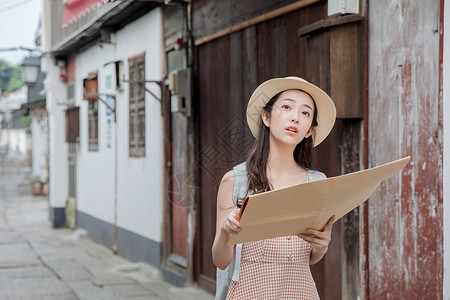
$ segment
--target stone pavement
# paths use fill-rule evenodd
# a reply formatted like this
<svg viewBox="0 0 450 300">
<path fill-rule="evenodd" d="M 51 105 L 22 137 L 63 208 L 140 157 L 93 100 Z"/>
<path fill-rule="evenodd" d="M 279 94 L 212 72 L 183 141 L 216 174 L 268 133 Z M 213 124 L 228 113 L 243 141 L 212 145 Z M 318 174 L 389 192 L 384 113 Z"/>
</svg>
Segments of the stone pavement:
<svg viewBox="0 0 450 300">
<path fill-rule="evenodd" d="M 108 249 L 91 241 L 83 230 L 52 229 L 49 221 L 47 197 L 32 197 L 30 185 L 23 179 L 27 176 L 22 169 L 0 167 L 0 299 L 108 299 L 188 299 L 211 300 L 214 296 L 196 287 L 177 288 L 162 280 L 158 269 L 144 263 L 131 263 L 115 255 Z"/>
</svg>

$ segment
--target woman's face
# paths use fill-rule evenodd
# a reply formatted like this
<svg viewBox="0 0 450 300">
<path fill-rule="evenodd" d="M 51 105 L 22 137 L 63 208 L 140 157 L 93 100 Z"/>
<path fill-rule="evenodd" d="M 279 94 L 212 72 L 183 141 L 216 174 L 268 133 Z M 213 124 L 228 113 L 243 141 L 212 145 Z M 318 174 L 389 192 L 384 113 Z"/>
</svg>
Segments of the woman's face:
<svg viewBox="0 0 450 300">
<path fill-rule="evenodd" d="M 314 113 L 314 103 L 310 96 L 306 93 L 298 90 L 289 90 L 282 92 L 274 104 L 269 117 L 268 112 L 263 112 L 262 117 L 264 124 L 269 127 L 271 136 L 277 140 L 284 143 L 295 146 L 303 140 L 303 138 L 308 138 L 313 132 L 312 124 Z"/>
</svg>

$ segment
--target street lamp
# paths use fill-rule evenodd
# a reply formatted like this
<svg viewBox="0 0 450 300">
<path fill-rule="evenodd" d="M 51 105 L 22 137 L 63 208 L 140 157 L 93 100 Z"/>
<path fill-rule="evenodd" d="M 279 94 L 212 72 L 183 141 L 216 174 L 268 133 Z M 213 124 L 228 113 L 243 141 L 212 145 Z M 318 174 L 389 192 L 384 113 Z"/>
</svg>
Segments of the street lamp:
<svg viewBox="0 0 450 300">
<path fill-rule="evenodd" d="M 25 84 L 30 85 L 35 84 L 38 80 L 40 68 L 40 57 L 30 56 L 24 58 L 23 62 L 21 63 L 22 75 L 22 79 Z"/>
</svg>

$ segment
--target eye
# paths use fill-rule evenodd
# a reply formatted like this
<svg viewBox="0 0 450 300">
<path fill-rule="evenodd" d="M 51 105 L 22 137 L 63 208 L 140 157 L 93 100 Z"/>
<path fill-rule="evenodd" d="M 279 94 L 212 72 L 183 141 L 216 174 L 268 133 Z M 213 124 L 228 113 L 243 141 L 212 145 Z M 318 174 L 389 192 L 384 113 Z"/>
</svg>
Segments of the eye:
<svg viewBox="0 0 450 300">
<path fill-rule="evenodd" d="M 306 111 L 304 111 L 303 114 L 309 117 L 310 116 L 310 112 Z"/>
<path fill-rule="evenodd" d="M 285 104 L 281 106 L 283 107 L 281 108 L 288 110 L 292 108 L 288 105 L 286 104 Z"/>
</svg>

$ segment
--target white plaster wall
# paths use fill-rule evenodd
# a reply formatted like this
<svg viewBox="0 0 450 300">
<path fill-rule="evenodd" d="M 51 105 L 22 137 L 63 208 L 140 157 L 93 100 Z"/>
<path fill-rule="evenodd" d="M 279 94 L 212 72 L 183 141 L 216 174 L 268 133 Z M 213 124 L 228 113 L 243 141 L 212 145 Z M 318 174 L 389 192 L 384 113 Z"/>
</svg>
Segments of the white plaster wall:
<svg viewBox="0 0 450 300">
<path fill-rule="evenodd" d="M 125 160 L 119 159 L 119 181 L 118 222 L 119 226 L 132 231 L 156 241 L 160 242 L 162 235 L 163 176 L 163 143 L 161 109 L 160 103 L 146 92 L 146 153 L 145 158 L 128 158 L 128 126 L 119 126 L 119 157 L 127 157 Z M 161 65 L 163 56 L 162 35 L 162 16 L 160 8 L 153 10 L 143 17 L 130 24 L 117 33 L 117 56 L 125 58 L 125 70 L 128 70 L 128 58 L 132 57 L 145 51 L 146 67 L 146 80 L 160 80 L 162 75 Z M 128 104 L 126 100 L 118 104 L 120 111 L 118 115 L 120 120 L 124 120 L 128 123 Z M 160 96 L 160 89 L 156 84 L 148 83 L 147 86 L 155 95 Z M 124 97 L 128 98 L 128 85 L 125 83 Z M 131 173 L 135 176 L 130 177 Z"/>
<path fill-rule="evenodd" d="M 444 36 L 443 74 L 443 147 L 443 193 L 444 197 L 443 202 L 443 233 L 444 243 L 443 248 L 444 264 L 443 287 L 443 291 L 444 299 L 450 299 L 450 188 L 449 184 L 450 180 L 450 3 L 446 1 L 444 8 L 444 28 L 443 32 Z"/>
<path fill-rule="evenodd" d="M 90 72 L 98 71 L 99 93 L 115 93 L 117 101 L 118 139 L 118 226 L 155 241 L 161 241 L 162 228 L 163 158 L 163 144 L 161 110 L 159 102 L 146 93 L 146 155 L 142 158 L 130 158 L 128 147 L 129 133 L 128 112 L 128 83 L 123 83 L 124 89 L 120 92 L 106 87 L 106 77 L 110 74 L 114 85 L 115 78 L 113 65 L 103 66 L 108 62 L 121 59 L 124 63 L 124 74 L 128 80 L 128 59 L 145 52 L 147 79 L 161 79 L 162 40 L 161 15 L 160 9 L 156 9 L 116 32 L 116 44 L 95 45 L 77 55 L 76 62 L 76 98 L 80 103 L 80 142 L 78 152 L 78 198 L 77 209 L 94 217 L 110 223 L 114 223 L 114 124 L 111 116 L 111 127 L 109 128 L 104 104 L 99 103 L 99 152 L 88 152 L 87 103 L 82 100 L 82 80 Z M 154 84 L 147 84 L 154 94 L 160 95 L 159 87 Z M 107 148 L 108 140 L 111 146 Z"/>
<path fill-rule="evenodd" d="M 3 129 L 4 132 L 5 130 L 5 135 L 7 138 L 7 143 L 9 147 L 9 151 L 10 155 L 15 156 L 18 158 L 24 158 L 26 157 L 28 148 L 27 147 L 27 134 L 25 129 Z"/>
<path fill-rule="evenodd" d="M 6 147 L 7 143 L 7 138 L 6 129 L 2 128 L 0 128 L 0 148 Z M 0 116 L 0 123 L 1 121 L 1 114 Z"/>
<path fill-rule="evenodd" d="M 41 147 L 40 129 L 38 120 L 35 119 L 37 118 L 32 118 L 31 122 L 32 142 L 32 173 L 33 177 L 39 177 L 40 175 L 40 166 L 42 163 L 41 157 L 39 154 L 39 150 Z"/>
<path fill-rule="evenodd" d="M 47 134 L 42 130 L 46 130 L 40 125 L 47 120 L 45 119 L 40 122 L 37 118 L 33 117 L 31 122 L 32 138 L 32 171 L 33 177 L 39 178 L 43 182 L 46 178 L 47 174 L 47 170 L 45 170 L 46 166 L 46 158 L 48 150 L 47 149 Z"/>
<path fill-rule="evenodd" d="M 66 106 L 62 105 L 67 98 L 67 89 L 65 84 L 60 81 L 59 76 L 59 71 L 58 67 L 54 65 L 52 59 L 44 56 L 42 60 L 42 67 L 44 72 L 48 72 L 44 83 L 46 88 L 46 106 L 48 114 L 49 138 L 49 197 L 50 207 L 65 207 L 65 203 L 68 195 L 68 177 L 67 158 L 68 148 L 65 139 L 65 112 Z"/>
<path fill-rule="evenodd" d="M 47 73 L 44 83 L 46 94 L 46 107 L 48 114 L 48 141 L 49 163 L 49 204 L 51 208 L 64 207 L 68 194 L 67 145 L 65 142 L 65 106 L 60 105 L 67 97 L 65 84 L 59 80 L 59 69 L 55 65 L 51 56 L 47 54 L 41 58 L 41 70 Z M 42 0 L 43 7 L 42 26 L 43 29 L 41 38 L 42 46 L 42 51 L 45 53 L 50 51 L 51 45 L 51 20 L 50 13 L 51 5 L 50 0 Z"/>
<path fill-rule="evenodd" d="M 105 105 L 99 101 L 99 147 L 98 151 L 88 151 L 88 102 L 83 99 L 83 88 L 82 83 L 83 79 L 87 77 L 90 72 L 98 72 L 98 77 L 99 93 L 106 93 L 104 86 L 105 77 L 111 74 L 102 66 L 106 63 L 113 60 L 115 50 L 113 45 L 107 44 L 100 46 L 98 45 L 78 54 L 76 58 L 76 86 L 75 97 L 80 107 L 80 142 L 77 149 L 77 209 L 99 219 L 113 224 L 114 218 L 114 151 L 113 147 L 107 149 L 105 141 L 105 135 L 107 124 L 105 114 Z"/>
<path fill-rule="evenodd" d="M 9 135 L 10 129 L 0 128 L 0 148 L 4 148 L 4 149 L 9 147 Z"/>
</svg>

